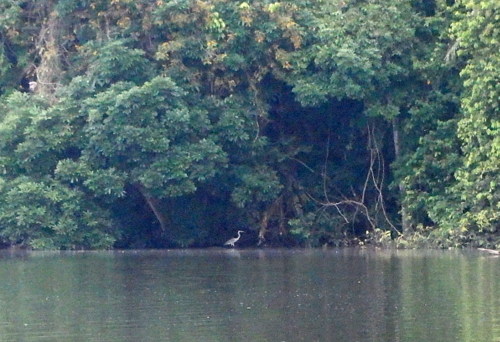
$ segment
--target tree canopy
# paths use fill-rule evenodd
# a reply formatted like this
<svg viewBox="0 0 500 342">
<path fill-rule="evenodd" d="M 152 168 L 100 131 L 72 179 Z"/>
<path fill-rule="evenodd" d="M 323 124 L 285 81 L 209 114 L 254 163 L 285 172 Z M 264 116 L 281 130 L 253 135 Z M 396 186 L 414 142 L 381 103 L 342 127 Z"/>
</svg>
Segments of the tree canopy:
<svg viewBox="0 0 500 342">
<path fill-rule="evenodd" d="M 40 1 L 0 0 L 0 244 L 46 249 L 123 248 L 219 245 L 239 229 L 247 230 L 242 244 L 332 246 L 394 243 L 400 246 L 469 246 L 498 247 L 500 219 L 499 63 L 498 9 L 493 0 L 407 0 L 390 3 L 381 0 L 295 1 L 159 0 L 62 0 Z"/>
</svg>

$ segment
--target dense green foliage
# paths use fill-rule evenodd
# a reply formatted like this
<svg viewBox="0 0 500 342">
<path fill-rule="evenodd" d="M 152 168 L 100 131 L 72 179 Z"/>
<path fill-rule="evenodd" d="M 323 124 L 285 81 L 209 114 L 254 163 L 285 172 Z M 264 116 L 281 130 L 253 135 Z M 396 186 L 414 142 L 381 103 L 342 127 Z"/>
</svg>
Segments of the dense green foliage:
<svg viewBox="0 0 500 342">
<path fill-rule="evenodd" d="M 188 0 L 63 0 L 41 1 L 0 0 L 0 240 L 1 244 L 63 249 L 129 247 L 200 246 L 218 245 L 240 228 L 246 229 L 246 244 L 315 245 L 344 245 L 366 243 L 442 246 L 470 245 L 497 248 L 500 206 L 499 73 L 500 69 L 498 9 L 493 0 L 434 1 L 422 0 L 387 2 L 382 0 L 251 2 Z"/>
</svg>

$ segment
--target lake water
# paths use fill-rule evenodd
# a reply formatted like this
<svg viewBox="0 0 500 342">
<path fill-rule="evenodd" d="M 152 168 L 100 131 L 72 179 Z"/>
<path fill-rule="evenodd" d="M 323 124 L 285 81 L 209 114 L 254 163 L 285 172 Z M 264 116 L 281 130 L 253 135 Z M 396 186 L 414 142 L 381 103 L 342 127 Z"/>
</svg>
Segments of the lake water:
<svg viewBox="0 0 500 342">
<path fill-rule="evenodd" d="M 0 342 L 58 341 L 73 342 L 216 341 L 306 341 L 353 342 L 357 341 L 460 342 L 500 342 L 500 259 L 472 251 L 386 251 L 351 249 L 313 250 L 208 250 L 127 251 L 70 253 L 62 252 L 23 252 L 0 251 Z"/>
</svg>

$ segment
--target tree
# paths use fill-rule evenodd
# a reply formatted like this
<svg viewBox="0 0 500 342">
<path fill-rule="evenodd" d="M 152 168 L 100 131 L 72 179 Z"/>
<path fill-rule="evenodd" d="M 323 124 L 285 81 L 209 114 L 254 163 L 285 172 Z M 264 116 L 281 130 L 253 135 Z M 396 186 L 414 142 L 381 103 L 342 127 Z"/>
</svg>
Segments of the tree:
<svg viewBox="0 0 500 342">
<path fill-rule="evenodd" d="M 0 183 L 0 238 L 10 243 L 44 249 L 57 248 L 71 249 L 84 248 L 110 248 L 119 234 L 113 228 L 109 212 L 90 196 L 78 188 L 67 187 L 52 176 L 59 158 L 67 156 L 71 149 L 68 143 L 74 134 L 63 122 L 59 121 L 56 114 L 45 100 L 16 92 L 3 98 L 1 107 L 2 113 L 0 128 L 1 136 L 0 161 L 3 173 Z"/>
<path fill-rule="evenodd" d="M 500 162 L 500 112 L 499 108 L 500 88 L 500 57 L 498 53 L 500 33 L 498 15 L 498 7 L 496 2 L 487 0 L 460 1 L 463 10 L 458 21 L 453 24 L 452 29 L 458 48 L 458 54 L 464 58 L 467 66 L 460 72 L 464 82 L 464 92 L 461 103 L 463 117 L 458 121 L 458 134 L 462 142 L 462 148 L 464 155 L 464 163 L 457 173 L 458 182 L 456 191 L 460 194 L 460 198 L 462 202 L 463 214 L 459 221 L 461 231 L 463 235 L 478 233 L 494 237 L 500 225 L 500 185 L 498 179 L 498 166 Z M 482 245 L 498 245 L 498 236 L 495 241 L 481 240 L 477 242 Z"/>
<path fill-rule="evenodd" d="M 491 1 L 463 1 L 454 6 L 447 0 L 420 0 L 389 3 L 380 0 L 259 2 L 197 1 L 102 0 L 0 1 L 0 171 L 0 235 L 4 244 L 21 244 L 44 248 L 205 246 L 219 244 L 239 228 L 254 231 L 244 238 L 277 245 L 346 245 L 393 238 L 433 240 L 445 246 L 493 238 L 498 221 L 498 185 L 496 181 L 498 108 L 498 58 L 494 57 L 497 40 L 495 9 Z M 35 91 L 28 91 L 29 81 L 38 81 Z"/>
<path fill-rule="evenodd" d="M 331 204 L 337 203 L 354 205 L 354 216 L 363 211 L 367 217 L 379 216 L 381 220 L 368 219 L 370 223 L 367 228 L 371 230 L 378 226 L 384 225 L 398 234 L 385 209 L 386 200 L 383 195 L 384 181 L 388 179 L 384 166 L 393 160 L 402 158 L 402 146 L 400 127 L 397 123 L 411 98 L 412 84 L 417 83 L 412 78 L 412 59 L 417 52 L 413 49 L 418 40 L 415 31 L 419 24 L 419 17 L 408 1 L 388 4 L 377 1 L 326 3 L 310 11 L 314 29 L 309 30 L 311 36 L 303 40 L 311 44 L 295 52 L 283 53 L 280 62 L 290 70 L 284 77 L 293 87 L 293 91 L 303 105 L 316 105 L 327 102 L 333 98 L 339 101 L 357 101 L 361 106 L 363 114 L 360 118 L 355 111 L 345 113 L 352 116 L 353 124 L 358 125 L 365 121 L 363 139 L 370 162 L 362 168 L 366 173 L 365 181 L 358 181 L 353 196 L 344 192 L 338 195 L 336 200 L 324 200 Z M 404 185 L 401 184 L 399 197 L 402 204 L 402 231 L 409 231 L 408 215 L 406 211 Z M 393 134 L 393 141 L 387 141 L 384 136 L 389 127 L 386 123 L 391 123 Z M 364 195 L 368 193 L 376 193 L 374 198 L 369 199 Z M 391 156 L 387 154 L 387 148 L 392 148 L 395 154 Z M 372 202 L 374 211 L 367 208 L 367 202 Z M 336 204 L 333 208 L 340 209 Z M 367 184 L 371 187 L 368 192 Z"/>
</svg>

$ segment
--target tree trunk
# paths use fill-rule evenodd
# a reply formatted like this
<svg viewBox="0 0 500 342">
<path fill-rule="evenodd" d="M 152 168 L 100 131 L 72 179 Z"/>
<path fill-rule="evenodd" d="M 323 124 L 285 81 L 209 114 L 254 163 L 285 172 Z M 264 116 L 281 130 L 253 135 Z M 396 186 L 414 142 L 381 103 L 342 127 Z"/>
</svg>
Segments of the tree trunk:
<svg viewBox="0 0 500 342">
<path fill-rule="evenodd" d="M 60 18 L 54 10 L 51 2 L 40 3 L 43 7 L 40 9 L 48 19 L 44 21 L 35 44 L 39 56 L 40 62 L 35 68 L 36 86 L 33 90 L 52 101 L 55 101 L 55 91 L 63 74 L 61 59 L 63 53 L 61 50 L 61 38 L 64 34 L 63 26 Z"/>
<path fill-rule="evenodd" d="M 275 215 L 279 215 L 279 221 L 278 232 L 280 236 L 286 234 L 284 215 L 283 200 L 283 195 L 280 195 L 264 212 L 260 222 L 259 239 L 259 245 L 265 241 L 265 236 L 268 231 L 269 220 Z"/>
<path fill-rule="evenodd" d="M 169 221 L 167 217 L 163 212 L 161 209 L 159 199 L 151 195 L 142 185 L 138 184 L 136 184 L 136 186 L 139 191 L 143 196 L 145 198 L 146 202 L 154 214 L 158 221 L 160 225 L 161 230 L 165 232 L 167 229 L 169 224 L 168 223 Z"/>
<path fill-rule="evenodd" d="M 398 186 L 400 194 L 401 202 L 401 211 L 402 232 L 403 234 L 407 233 L 411 231 L 411 225 L 408 216 L 408 212 L 407 207 L 404 201 L 406 194 L 406 190 L 404 185 L 401 181 Z M 396 117 L 392 120 L 393 132 L 393 137 L 395 152 L 395 159 L 399 160 L 401 153 L 401 147 L 399 121 Z"/>
</svg>

